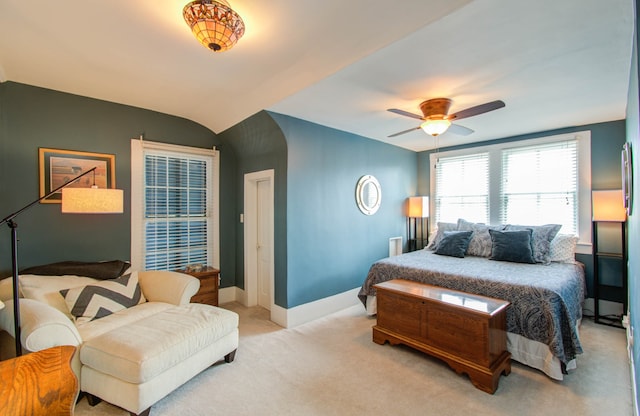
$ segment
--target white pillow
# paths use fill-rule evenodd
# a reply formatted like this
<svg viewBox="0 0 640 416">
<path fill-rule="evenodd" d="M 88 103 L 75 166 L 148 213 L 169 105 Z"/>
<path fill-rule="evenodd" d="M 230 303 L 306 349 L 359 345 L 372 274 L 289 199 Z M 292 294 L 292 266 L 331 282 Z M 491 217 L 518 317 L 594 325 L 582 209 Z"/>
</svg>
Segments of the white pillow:
<svg viewBox="0 0 640 416">
<path fill-rule="evenodd" d="M 59 310 L 73 320 L 69 310 L 63 297 L 59 292 L 60 290 L 93 284 L 100 281 L 99 280 L 87 277 L 70 275 L 56 276 L 32 275 L 19 275 L 19 281 L 20 289 L 24 298 L 36 300 L 47 304 Z"/>
<path fill-rule="evenodd" d="M 575 253 L 578 237 L 574 235 L 562 234 L 557 234 L 550 244 L 549 255 L 549 259 L 551 262 L 568 263 L 575 264 Z"/>
</svg>

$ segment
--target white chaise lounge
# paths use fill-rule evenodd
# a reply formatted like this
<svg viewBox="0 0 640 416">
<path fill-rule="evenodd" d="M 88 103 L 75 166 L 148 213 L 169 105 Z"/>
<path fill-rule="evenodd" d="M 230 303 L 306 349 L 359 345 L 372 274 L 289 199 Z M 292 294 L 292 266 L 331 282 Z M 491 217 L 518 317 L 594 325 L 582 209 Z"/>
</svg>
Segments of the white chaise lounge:
<svg viewBox="0 0 640 416">
<path fill-rule="evenodd" d="M 208 367 L 220 360 L 233 361 L 238 344 L 238 315 L 231 311 L 208 305 L 188 303 L 199 287 L 199 280 L 182 273 L 159 271 L 130 273 L 129 281 L 137 280 L 142 295 L 137 303 L 100 318 L 86 319 L 70 316 L 68 292 L 77 293 L 86 288 L 101 290 L 111 281 L 74 276 L 46 276 L 24 275 L 20 277 L 22 296 L 20 300 L 21 320 L 21 340 L 24 352 L 33 352 L 60 345 L 72 345 L 78 348 L 71 364 L 80 382 L 80 389 L 93 405 L 101 399 L 127 410 L 133 415 L 148 415 L 153 404 Z M 0 311 L 0 328 L 13 336 L 13 307 L 11 297 L 11 277 L 0 281 L 0 298 L 7 306 Z"/>
</svg>

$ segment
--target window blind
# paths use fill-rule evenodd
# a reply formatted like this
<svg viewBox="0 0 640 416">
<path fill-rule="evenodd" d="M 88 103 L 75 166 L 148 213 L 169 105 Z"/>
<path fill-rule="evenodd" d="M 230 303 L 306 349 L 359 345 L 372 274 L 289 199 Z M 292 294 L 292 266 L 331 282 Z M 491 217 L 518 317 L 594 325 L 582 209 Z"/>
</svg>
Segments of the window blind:
<svg viewBox="0 0 640 416">
<path fill-rule="evenodd" d="M 212 157 L 189 154 L 168 153 L 147 148 L 144 152 L 144 214 L 143 218 L 144 266 L 145 270 L 174 270 L 181 269 L 190 264 L 212 264 L 212 248 L 213 242 L 209 236 L 212 226 L 212 193 L 211 188 Z"/>
<path fill-rule="evenodd" d="M 562 224 L 561 232 L 565 234 L 578 234 L 578 185 L 577 162 L 578 144 L 576 140 L 539 145 L 502 150 L 502 176 L 500 196 L 500 223 L 540 225 L 549 223 Z"/>
<path fill-rule="evenodd" d="M 435 169 L 435 220 L 443 222 L 456 222 L 459 217 L 475 222 L 489 223 L 489 153 L 479 153 L 470 155 L 442 158 L 438 159 Z"/>
</svg>

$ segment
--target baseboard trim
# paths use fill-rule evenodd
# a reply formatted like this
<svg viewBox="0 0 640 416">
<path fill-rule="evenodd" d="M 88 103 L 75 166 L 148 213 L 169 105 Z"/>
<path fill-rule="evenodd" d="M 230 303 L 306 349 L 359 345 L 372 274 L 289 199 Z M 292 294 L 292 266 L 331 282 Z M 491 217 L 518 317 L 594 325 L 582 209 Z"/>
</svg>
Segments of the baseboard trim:
<svg viewBox="0 0 640 416">
<path fill-rule="evenodd" d="M 230 303 L 228 302 L 233 302 L 239 299 L 243 299 L 243 290 L 237 287 L 233 286 L 234 287 L 228 287 L 219 289 L 218 296 L 219 304 Z"/>
<path fill-rule="evenodd" d="M 348 291 L 294 307 L 289 309 L 276 305 L 271 308 L 271 321 L 285 328 L 291 328 L 322 317 L 358 304 L 360 303 L 357 295 L 360 288 L 358 287 Z M 244 290 L 236 287 L 227 287 L 219 290 L 219 304 L 237 301 L 243 303 L 244 295 Z"/>
<path fill-rule="evenodd" d="M 357 295 L 360 288 L 358 287 L 345 292 L 287 309 L 281 307 L 276 305 L 272 311 L 272 321 L 286 328 L 291 328 L 325 316 L 358 304 L 359 302 Z"/>
<path fill-rule="evenodd" d="M 637 386 L 635 374 L 635 367 L 634 363 L 633 354 L 631 354 L 630 364 L 631 378 L 631 390 L 633 397 L 632 399 L 633 403 L 633 414 L 636 416 L 640 416 L 640 410 L 638 407 L 637 394 Z"/>
<path fill-rule="evenodd" d="M 626 315 L 629 323 L 626 328 L 627 338 L 627 348 L 630 368 L 632 400 L 633 408 L 633 414 L 636 416 L 640 416 L 640 410 L 638 406 L 637 393 L 638 395 L 635 369 L 633 348 L 634 336 L 632 327 L 630 323 L 631 322 L 630 315 Z"/>
</svg>

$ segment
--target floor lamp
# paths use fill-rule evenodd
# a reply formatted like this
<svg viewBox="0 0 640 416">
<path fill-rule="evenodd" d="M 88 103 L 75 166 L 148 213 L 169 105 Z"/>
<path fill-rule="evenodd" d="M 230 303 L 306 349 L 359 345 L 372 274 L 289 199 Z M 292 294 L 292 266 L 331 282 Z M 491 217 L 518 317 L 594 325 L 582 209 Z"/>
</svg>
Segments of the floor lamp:
<svg viewBox="0 0 640 416">
<path fill-rule="evenodd" d="M 408 241 L 409 245 L 408 250 L 413 251 L 424 248 L 424 247 L 428 242 L 428 235 L 429 229 L 428 225 L 429 209 L 429 197 L 423 196 L 419 196 L 415 197 L 409 197 L 407 201 L 407 206 L 408 212 L 407 214 L 408 220 L 407 224 L 408 228 Z M 418 234 L 418 221 L 420 225 Z M 426 232 L 425 229 L 425 221 L 426 223 Z"/>
<path fill-rule="evenodd" d="M 593 273 L 594 279 L 594 321 L 599 324 L 601 319 L 608 319 L 600 316 L 600 299 L 606 289 L 610 291 L 611 287 L 600 282 L 600 259 L 617 259 L 621 264 L 621 288 L 623 297 L 622 302 L 624 316 L 627 312 L 627 263 L 626 224 L 627 214 L 623 202 L 623 190 L 594 190 L 592 193 L 592 229 L 593 249 L 594 269 Z M 599 229 L 598 222 L 613 223 L 619 223 L 620 231 L 620 248 L 619 252 L 610 250 L 603 250 L 599 237 Z"/>
<path fill-rule="evenodd" d="M 13 300 L 14 330 L 16 356 L 22 355 L 20 326 L 19 291 L 17 252 L 17 224 L 14 219 L 29 208 L 59 191 L 62 191 L 61 208 L 62 213 L 91 213 L 95 214 L 118 213 L 123 213 L 123 191 L 119 189 L 100 189 L 95 184 L 95 172 L 96 166 L 60 186 L 15 212 L 0 220 L 0 225 L 6 223 L 11 230 L 12 264 Z M 66 188 L 82 177 L 93 172 L 94 178 L 94 185 L 90 188 Z"/>
</svg>

